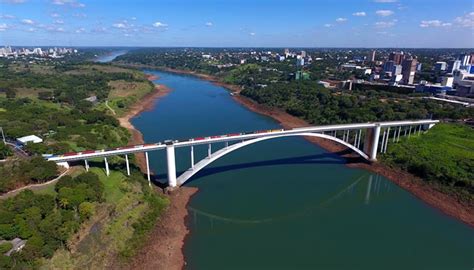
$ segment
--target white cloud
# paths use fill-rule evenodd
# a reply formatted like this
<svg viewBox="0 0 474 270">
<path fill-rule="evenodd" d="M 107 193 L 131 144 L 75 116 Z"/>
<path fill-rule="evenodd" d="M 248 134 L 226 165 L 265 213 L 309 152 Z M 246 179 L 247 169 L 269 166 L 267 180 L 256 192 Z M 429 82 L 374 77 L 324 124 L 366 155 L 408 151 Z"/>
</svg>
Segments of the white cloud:
<svg viewBox="0 0 474 270">
<path fill-rule="evenodd" d="M 391 20 L 393 21 L 380 21 L 375 23 L 375 27 L 378 28 L 389 28 L 394 26 L 396 22 L 396 20 Z"/>
<path fill-rule="evenodd" d="M 7 14 L 0 14 L 0 19 L 15 19 L 15 16 Z"/>
<path fill-rule="evenodd" d="M 211 22 L 207 22 L 206 21 L 205 26 L 210 27 L 214 26 L 213 25 L 213 23 Z"/>
<path fill-rule="evenodd" d="M 376 13 L 378 16 L 387 17 L 385 16 L 390 16 L 394 14 L 394 12 L 390 10 L 377 10 Z"/>
<path fill-rule="evenodd" d="M 324 27 L 328 27 L 326 28 L 332 27 L 332 24 L 324 24 Z"/>
<path fill-rule="evenodd" d="M 62 16 L 61 15 L 57 13 L 51 13 L 50 16 L 54 18 L 58 18 Z"/>
<path fill-rule="evenodd" d="M 8 29 L 8 25 L 4 23 L 0 23 L 0 32 L 2 32 Z"/>
<path fill-rule="evenodd" d="M 457 17 L 453 20 L 455 24 L 462 27 L 467 27 L 474 28 L 474 12 L 470 12 L 470 13 L 463 15 L 465 16 Z"/>
<path fill-rule="evenodd" d="M 114 28 L 123 29 L 127 28 L 126 24 L 122 23 L 116 23 L 112 25 Z"/>
<path fill-rule="evenodd" d="M 85 4 L 78 2 L 75 0 L 52 0 L 52 4 L 57 5 L 68 5 L 75 8 L 81 8 L 85 7 Z"/>
<path fill-rule="evenodd" d="M 74 32 L 78 34 L 83 33 L 86 31 L 85 28 L 81 28 L 83 27 L 76 29 Z"/>
<path fill-rule="evenodd" d="M 107 28 L 100 26 L 98 27 L 97 27 L 91 30 L 93 31 L 90 32 L 97 33 L 105 33 L 107 32 Z"/>
<path fill-rule="evenodd" d="M 443 22 L 440 20 L 424 20 L 420 22 L 420 27 L 424 28 L 433 27 L 447 27 L 452 26 L 452 23 L 449 23 Z"/>
<path fill-rule="evenodd" d="M 36 32 L 36 28 L 31 27 L 26 30 L 29 32 Z"/>
<path fill-rule="evenodd" d="M 257 34 L 254 32 L 250 32 L 249 35 L 251 36 L 255 36 Z"/>
<path fill-rule="evenodd" d="M 154 23 L 153 22 L 153 26 L 157 28 L 167 27 L 169 25 L 158 21 Z"/>
<path fill-rule="evenodd" d="M 31 25 L 35 24 L 34 23 L 34 21 L 30 19 L 24 19 L 20 21 L 24 24 Z"/>
<path fill-rule="evenodd" d="M 348 21 L 347 20 L 347 18 L 338 18 L 337 17 L 336 22 L 340 23 Z"/>
<path fill-rule="evenodd" d="M 64 21 L 62 20 L 56 20 L 55 19 L 54 24 L 64 24 Z"/>
<path fill-rule="evenodd" d="M 82 18 L 84 18 L 88 16 L 84 13 L 75 13 L 74 12 L 73 17 Z"/>
<path fill-rule="evenodd" d="M 25 2 L 25 0 L 0 0 L 0 3 L 15 4 L 21 4 Z"/>
<path fill-rule="evenodd" d="M 46 29 L 47 31 L 52 32 L 65 32 L 65 29 L 61 27 L 51 26 L 47 26 Z"/>
<path fill-rule="evenodd" d="M 134 17 L 129 18 L 134 21 L 137 20 L 137 19 L 138 18 Z"/>
<path fill-rule="evenodd" d="M 362 16 L 366 16 L 366 12 L 356 12 L 351 15 L 356 16 L 360 16 L 358 17 Z"/>
<path fill-rule="evenodd" d="M 374 2 L 379 3 L 395 3 L 399 1 L 397 0 L 374 0 Z"/>
</svg>

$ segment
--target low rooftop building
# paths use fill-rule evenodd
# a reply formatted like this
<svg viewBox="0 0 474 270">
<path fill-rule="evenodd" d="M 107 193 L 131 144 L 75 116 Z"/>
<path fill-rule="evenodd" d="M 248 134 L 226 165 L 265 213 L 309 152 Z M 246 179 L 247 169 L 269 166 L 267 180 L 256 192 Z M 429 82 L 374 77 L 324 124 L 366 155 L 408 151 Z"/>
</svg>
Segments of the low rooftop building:
<svg viewBox="0 0 474 270">
<path fill-rule="evenodd" d="M 17 137 L 17 141 L 22 144 L 27 145 L 29 143 L 34 143 L 34 144 L 38 143 L 42 143 L 44 141 L 41 138 L 35 135 L 28 135 L 30 136 L 26 136 L 18 138 Z"/>
</svg>

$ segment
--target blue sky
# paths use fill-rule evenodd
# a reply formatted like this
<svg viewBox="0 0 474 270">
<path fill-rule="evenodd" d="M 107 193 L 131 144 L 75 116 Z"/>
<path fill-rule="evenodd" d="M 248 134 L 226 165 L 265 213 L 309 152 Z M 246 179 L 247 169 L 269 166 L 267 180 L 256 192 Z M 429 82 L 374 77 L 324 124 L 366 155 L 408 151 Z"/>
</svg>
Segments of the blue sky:
<svg viewBox="0 0 474 270">
<path fill-rule="evenodd" d="M 268 0 L 127 0 L 0 0 L 0 44 L 19 45 L 112 46 L 161 46 L 264 47 L 402 47 L 474 47 L 474 0 Z"/>
</svg>

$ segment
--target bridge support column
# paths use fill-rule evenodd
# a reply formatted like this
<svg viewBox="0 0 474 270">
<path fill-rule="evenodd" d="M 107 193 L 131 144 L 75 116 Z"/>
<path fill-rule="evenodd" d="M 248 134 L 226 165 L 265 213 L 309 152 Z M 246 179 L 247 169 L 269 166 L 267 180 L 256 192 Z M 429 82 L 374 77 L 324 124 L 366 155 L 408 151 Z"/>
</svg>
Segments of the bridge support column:
<svg viewBox="0 0 474 270">
<path fill-rule="evenodd" d="M 376 157 L 378 148 L 380 134 L 381 128 L 378 124 L 374 127 L 369 129 L 367 129 L 367 133 L 365 137 L 364 148 L 364 152 L 368 155 L 370 160 L 372 161 L 376 161 Z"/>
<path fill-rule="evenodd" d="M 208 144 L 208 157 L 210 157 L 212 153 L 212 148 L 211 144 Z"/>
<path fill-rule="evenodd" d="M 87 160 L 84 160 L 85 164 L 85 169 L 88 173 L 89 169 L 89 165 Z"/>
<path fill-rule="evenodd" d="M 125 155 L 126 167 L 127 171 L 127 175 L 130 176 L 130 169 L 128 155 Z"/>
<path fill-rule="evenodd" d="M 191 164 L 191 168 L 194 169 L 194 148 L 192 145 L 190 148 Z"/>
<path fill-rule="evenodd" d="M 359 149 L 360 149 L 360 143 L 362 134 L 362 130 L 359 130 L 358 134 L 357 145 L 356 147 Z"/>
<path fill-rule="evenodd" d="M 383 151 L 385 143 L 386 133 L 387 132 L 386 129 L 383 133 L 382 138 L 382 140 L 380 148 L 380 153 L 383 153 Z"/>
<path fill-rule="evenodd" d="M 410 138 L 411 134 L 412 126 L 409 127 L 408 138 Z"/>
<path fill-rule="evenodd" d="M 401 129 L 403 127 L 400 126 L 398 130 L 397 141 L 398 143 L 400 139 Z"/>
<path fill-rule="evenodd" d="M 107 159 L 107 157 L 104 157 L 105 166 L 106 170 L 106 175 L 109 176 L 110 174 L 109 165 Z"/>
<path fill-rule="evenodd" d="M 383 153 L 386 153 L 389 139 L 390 133 L 390 128 L 389 126 L 387 130 L 387 134 L 386 136 L 384 148 Z"/>
<path fill-rule="evenodd" d="M 151 179 L 150 172 L 149 159 L 148 152 L 145 152 L 146 163 L 147 169 L 147 178 L 150 188 L 151 186 Z"/>
<path fill-rule="evenodd" d="M 173 188 L 177 186 L 176 173 L 175 154 L 175 150 L 174 145 L 170 142 L 164 142 L 166 143 L 167 163 L 168 179 L 168 183 L 169 187 Z"/>
<path fill-rule="evenodd" d="M 359 135 L 358 132 L 356 132 L 354 140 L 353 146 L 357 148 L 357 144 L 358 136 Z"/>
</svg>

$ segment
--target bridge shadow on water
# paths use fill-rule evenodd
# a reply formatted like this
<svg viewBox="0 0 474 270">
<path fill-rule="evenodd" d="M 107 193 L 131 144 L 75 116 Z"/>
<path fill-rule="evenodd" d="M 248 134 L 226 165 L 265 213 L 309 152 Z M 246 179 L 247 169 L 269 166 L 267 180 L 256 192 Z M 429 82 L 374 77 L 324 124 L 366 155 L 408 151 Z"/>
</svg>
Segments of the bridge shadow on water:
<svg viewBox="0 0 474 270">
<path fill-rule="evenodd" d="M 312 155 L 268 160 L 251 162 L 242 163 L 227 165 L 212 167 L 205 168 L 200 171 L 185 183 L 188 184 L 197 180 L 204 177 L 225 172 L 243 169 L 265 167 L 283 165 L 294 165 L 317 164 L 346 164 L 347 162 L 345 159 L 333 154 L 329 153 L 324 153 L 322 154 Z M 179 175 L 184 172 L 180 172 Z"/>
</svg>

